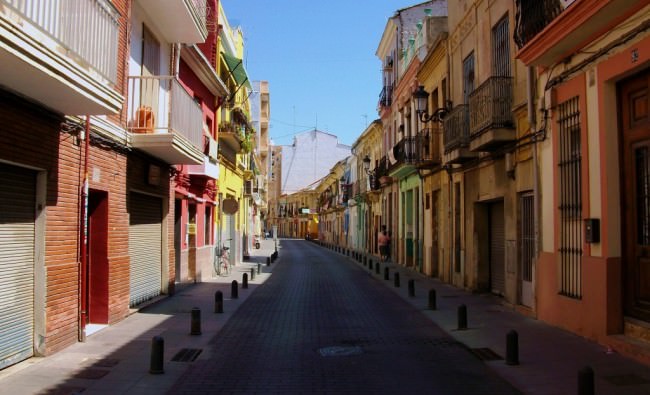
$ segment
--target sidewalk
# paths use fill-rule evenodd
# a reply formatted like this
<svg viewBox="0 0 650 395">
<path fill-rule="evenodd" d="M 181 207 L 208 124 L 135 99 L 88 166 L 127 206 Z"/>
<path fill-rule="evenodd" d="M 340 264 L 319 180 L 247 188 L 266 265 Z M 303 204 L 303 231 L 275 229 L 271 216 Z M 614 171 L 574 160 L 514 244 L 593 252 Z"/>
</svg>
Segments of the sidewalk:
<svg viewBox="0 0 650 395">
<path fill-rule="evenodd" d="M 169 361 L 182 349 L 200 350 L 205 353 L 210 352 L 210 347 L 206 347 L 215 332 L 220 330 L 236 310 L 256 288 L 268 279 L 276 262 L 266 267 L 266 259 L 274 250 L 274 241 L 261 239 L 261 249 L 252 251 L 250 260 L 235 266 L 229 276 L 203 279 L 203 283 L 182 286 L 172 297 L 165 298 L 138 311 L 117 324 L 107 327 L 88 337 L 85 343 L 77 343 L 53 355 L 43 358 L 33 358 L 0 371 L 0 394 L 46 394 L 51 395 L 66 394 L 164 394 L 177 380 L 189 365 L 187 362 L 164 362 L 164 374 L 156 375 L 149 374 L 152 338 L 159 335 L 164 338 L 164 360 Z M 201 335 L 190 336 L 191 320 L 191 310 L 195 307 L 201 308 Z M 219 289 L 223 294 L 224 314 L 214 314 L 214 295 Z M 231 299 L 231 284 L 234 279 L 239 283 L 237 299 Z M 242 289 L 243 273 L 248 273 L 248 289 Z M 255 269 L 255 278 L 251 281 L 251 268 Z M 256 274 L 259 262 L 261 274 Z"/>
<path fill-rule="evenodd" d="M 526 394 L 545 395 L 577 395 L 578 371 L 589 365 L 594 371 L 595 395 L 625 395 L 650 394 L 650 368 L 633 360 L 612 352 L 602 346 L 561 329 L 549 325 L 514 311 L 513 307 L 505 305 L 499 297 L 489 294 L 473 294 L 389 262 L 382 262 L 378 275 L 376 271 L 377 257 L 367 257 L 373 260 L 373 269 L 369 270 L 369 263 L 358 262 L 349 257 L 351 261 L 363 268 L 368 274 L 392 289 L 401 297 L 408 301 L 455 339 L 466 346 L 496 372 Z M 506 365 L 506 336 L 512 329 L 518 333 L 519 365 Z M 467 307 L 467 330 L 458 330 L 458 308 L 461 304 Z M 437 310 L 428 310 L 429 289 L 436 289 Z M 408 285 L 409 279 L 414 281 L 415 297 L 409 297 Z M 394 272 L 400 273 L 400 288 L 394 286 Z M 389 281 L 384 280 L 384 267 L 389 267 Z"/>
</svg>

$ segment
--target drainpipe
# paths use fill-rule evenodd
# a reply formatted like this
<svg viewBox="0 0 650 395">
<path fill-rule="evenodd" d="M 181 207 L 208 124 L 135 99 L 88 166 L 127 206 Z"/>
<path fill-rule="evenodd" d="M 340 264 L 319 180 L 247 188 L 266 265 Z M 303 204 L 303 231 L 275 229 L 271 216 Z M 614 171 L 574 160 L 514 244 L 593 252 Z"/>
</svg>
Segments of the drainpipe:
<svg viewBox="0 0 650 395">
<path fill-rule="evenodd" d="M 537 148 L 536 135 L 533 139 L 532 155 L 533 161 L 533 175 L 534 215 L 533 219 L 534 223 L 534 252 L 533 257 L 537 258 L 539 252 L 540 238 L 539 211 L 540 213 L 539 192 L 539 171 L 538 166 L 539 162 Z M 533 67 L 527 67 L 527 103 L 528 119 L 531 130 L 536 130 L 536 123 L 534 99 L 534 91 L 535 87 L 534 80 L 534 71 Z"/>
<path fill-rule="evenodd" d="M 79 229 L 79 246 L 80 254 L 79 277 L 79 292 L 80 306 L 79 310 L 78 341 L 85 342 L 85 328 L 88 316 L 88 311 L 87 306 L 88 302 L 87 297 L 87 248 L 87 228 L 88 206 L 88 163 L 89 151 L 90 129 L 90 115 L 86 115 L 86 119 L 84 137 L 84 151 L 83 182 L 80 193 L 80 211 L 79 216 L 80 220 Z"/>
</svg>

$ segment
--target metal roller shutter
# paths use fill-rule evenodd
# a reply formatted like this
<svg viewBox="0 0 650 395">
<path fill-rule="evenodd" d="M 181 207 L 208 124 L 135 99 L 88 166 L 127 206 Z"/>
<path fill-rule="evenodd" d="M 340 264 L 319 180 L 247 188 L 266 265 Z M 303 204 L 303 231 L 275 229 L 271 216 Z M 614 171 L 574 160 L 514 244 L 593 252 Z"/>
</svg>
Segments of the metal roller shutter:
<svg viewBox="0 0 650 395">
<path fill-rule="evenodd" d="M 0 369 L 15 363 L 33 355 L 34 311 L 33 303 L 34 283 L 34 242 L 35 220 L 35 172 L 18 167 L 0 164 L 0 177 L 4 184 L 0 191 Z"/>
<path fill-rule="evenodd" d="M 503 203 L 495 203 L 490 205 L 490 260 L 491 280 L 492 292 L 501 295 L 505 294 L 505 245 L 504 222 L 504 207 Z"/>
<path fill-rule="evenodd" d="M 134 306 L 161 294 L 162 260 L 162 199 L 135 193 L 131 193 L 129 203 L 130 220 L 129 227 L 129 251 L 131 263 L 130 270 L 130 306 Z"/>
</svg>

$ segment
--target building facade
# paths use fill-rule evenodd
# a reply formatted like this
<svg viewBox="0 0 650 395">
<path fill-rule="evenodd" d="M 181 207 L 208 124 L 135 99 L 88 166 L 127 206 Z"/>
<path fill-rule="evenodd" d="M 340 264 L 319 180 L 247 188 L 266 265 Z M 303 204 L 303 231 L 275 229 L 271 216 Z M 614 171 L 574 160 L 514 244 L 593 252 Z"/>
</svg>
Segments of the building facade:
<svg viewBox="0 0 650 395">
<path fill-rule="evenodd" d="M 517 57 L 527 66 L 537 83 L 529 94 L 535 104 L 533 121 L 540 176 L 539 258 L 536 267 L 536 311 L 539 318 L 604 344 L 649 363 L 648 346 L 640 346 L 639 339 L 647 338 L 648 308 L 648 277 L 644 269 L 649 244 L 648 177 L 650 173 L 648 144 L 650 140 L 647 90 L 650 71 L 648 20 L 650 10 L 648 2 L 602 1 L 577 1 L 533 3 L 516 1 L 516 11 L 519 16 L 514 32 L 518 48 Z"/>
</svg>

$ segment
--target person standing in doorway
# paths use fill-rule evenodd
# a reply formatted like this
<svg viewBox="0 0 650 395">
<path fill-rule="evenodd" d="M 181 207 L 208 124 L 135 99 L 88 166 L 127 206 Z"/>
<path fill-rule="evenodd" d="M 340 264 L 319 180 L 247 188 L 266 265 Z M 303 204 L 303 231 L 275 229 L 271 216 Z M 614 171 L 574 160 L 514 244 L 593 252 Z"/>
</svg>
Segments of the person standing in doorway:
<svg viewBox="0 0 650 395">
<path fill-rule="evenodd" d="M 381 229 L 382 229 L 378 236 L 378 244 L 380 255 L 381 261 L 387 261 L 389 256 L 390 237 L 387 233 L 386 226 L 382 225 Z"/>
</svg>

